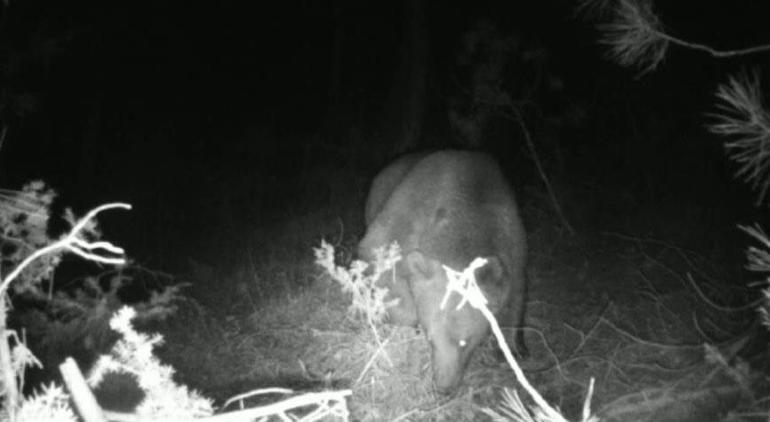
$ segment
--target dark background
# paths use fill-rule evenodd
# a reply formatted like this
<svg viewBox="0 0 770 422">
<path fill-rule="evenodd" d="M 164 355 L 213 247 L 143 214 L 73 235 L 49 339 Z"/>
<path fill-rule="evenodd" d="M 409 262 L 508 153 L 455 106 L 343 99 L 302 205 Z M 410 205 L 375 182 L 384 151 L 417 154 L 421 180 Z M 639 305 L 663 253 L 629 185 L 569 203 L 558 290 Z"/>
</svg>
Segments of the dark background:
<svg viewBox="0 0 770 422">
<path fill-rule="evenodd" d="M 57 2 L 30 0 L 11 2 L 3 8 L 0 39 L 3 55 L 3 121 L 8 131 L 0 156 L 0 182 L 4 188 L 18 188 L 28 179 L 43 178 L 61 194 L 57 207 L 70 206 L 80 213 L 104 201 L 127 201 L 135 206 L 131 213 L 113 212 L 100 218 L 111 240 L 125 246 L 131 256 L 153 268 L 182 271 L 189 257 L 223 267 L 265 228 L 276 227 L 311 209 L 333 209 L 348 226 L 351 237 L 361 235 L 360 203 L 371 175 L 400 151 L 392 133 L 398 65 L 406 13 L 405 2 L 344 2 L 290 1 L 268 6 L 251 2 Z M 518 37 L 520 49 L 512 54 L 512 63 L 533 50 L 548 57 L 538 69 L 512 65 L 505 72 L 506 89 L 514 93 L 541 76 L 560 81 L 558 90 L 541 89 L 524 116 L 569 220 L 580 230 L 619 228 L 705 246 L 746 239 L 737 234 L 733 224 L 761 218 L 764 208 L 752 208 L 754 198 L 745 184 L 730 179 L 734 169 L 724 157 L 721 141 L 702 128 L 714 106 L 714 89 L 734 71 L 767 62 L 767 54 L 719 61 L 703 53 L 672 47 L 660 69 L 644 76 L 603 59 L 606 52 L 591 21 L 579 17 L 572 2 L 554 0 L 541 2 L 498 1 L 424 4 L 424 28 L 428 38 L 426 111 L 417 148 L 458 146 L 447 120 L 447 102 L 464 84 L 456 59 L 463 34 L 478 21 L 491 22 L 500 34 Z M 770 8 L 761 2 L 660 2 L 655 9 L 672 34 L 718 48 L 733 49 L 770 41 L 770 31 L 764 20 Z M 492 151 L 508 170 L 523 203 L 533 204 L 548 216 L 552 211 L 517 124 L 498 118 L 485 138 L 482 149 Z M 333 54 L 339 54 L 339 86 L 331 90 Z M 560 224 L 552 215 L 547 219 L 529 218 L 526 225 Z M 335 29 L 343 34 L 339 50 L 334 49 Z M 327 216 L 331 233 L 338 229 L 332 216 Z"/>
<path fill-rule="evenodd" d="M 259 311 L 271 309 L 271 299 L 289 298 L 289 291 L 312 291 L 308 287 L 319 271 L 312 263 L 312 248 L 324 237 L 336 245 L 343 263 L 364 233 L 363 203 L 372 176 L 395 156 L 412 149 L 468 147 L 453 129 L 449 116 L 454 106 L 468 111 L 473 66 L 462 65 L 458 59 L 466 35 L 483 23 L 497 40 L 510 40 L 499 87 L 515 100 L 567 220 L 576 232 L 569 235 L 552 204 L 518 123 L 496 107 L 483 125 L 483 139 L 476 147 L 495 155 L 515 188 L 529 240 L 531 273 L 545 287 L 541 297 L 555 300 L 545 315 L 581 321 L 604 311 L 581 302 L 600 303 L 614 288 L 628 294 L 618 309 L 627 309 L 629 321 L 637 322 L 641 308 L 626 305 L 637 301 L 639 286 L 631 284 L 658 263 L 673 275 L 691 274 L 690 254 L 666 268 L 665 253 L 689 251 L 711 264 L 724 283 L 708 291 L 720 304 L 744 305 L 757 296 L 743 286 L 759 277 L 742 270 L 749 238 L 735 224 L 766 223 L 766 205 L 755 206 L 756 193 L 732 176 L 737 167 L 724 156 L 723 139 L 709 133 L 704 125 L 715 110 L 715 89 L 744 68 L 766 77 L 769 54 L 718 59 L 701 52 L 672 46 L 658 70 L 643 75 L 606 59 L 596 22 L 606 22 L 607 16 L 585 17 L 567 0 L 530 1 L 419 2 L 411 1 L 149 2 L 13 0 L 0 6 L 0 121 L 7 132 L 0 149 L 0 189 L 19 189 L 30 180 L 43 179 L 60 194 L 53 211 L 60 216 L 66 205 L 79 215 L 104 202 L 121 201 L 134 205 L 131 212 L 109 211 L 98 218 L 107 239 L 126 248 L 128 255 L 144 268 L 166 272 L 176 281 L 191 281 L 191 287 L 183 291 L 197 300 L 160 329 L 167 339 L 164 361 L 172 362 L 183 381 L 218 398 L 255 388 L 251 378 L 263 379 L 254 351 L 238 348 L 249 340 L 261 345 Z M 719 49 L 736 49 L 770 42 L 770 1 L 660 1 L 654 6 L 668 34 Z M 408 96 L 403 59 L 410 46 L 410 20 L 421 5 L 425 95 L 421 103 L 420 135 L 406 146 L 400 129 Z M 72 337 L 46 319 L 44 340 L 52 331 L 94 356 L 101 346 L 89 326 Z M 72 280 L 84 271 L 104 271 L 69 256 L 55 278 L 58 287 L 77 286 Z M 295 348 L 266 349 L 260 356 L 290 359 L 296 370 Z M 126 288 L 123 301 L 139 301 L 150 296 L 146 290 Z M 635 245 L 645 254 L 641 263 L 630 262 L 628 251 Z M 51 370 L 69 350 L 42 359 Z M 688 291 L 682 278 L 665 286 L 673 292 Z M 221 386 L 239 379 L 249 378 L 242 389 Z M 68 228 L 58 219 L 51 227 L 52 236 Z M 563 305 L 555 299 L 579 299 L 580 306 Z M 210 324 L 201 314 L 223 317 Z M 736 296 L 724 285 L 741 286 Z M 290 305 L 272 303 L 283 313 Z"/>
</svg>

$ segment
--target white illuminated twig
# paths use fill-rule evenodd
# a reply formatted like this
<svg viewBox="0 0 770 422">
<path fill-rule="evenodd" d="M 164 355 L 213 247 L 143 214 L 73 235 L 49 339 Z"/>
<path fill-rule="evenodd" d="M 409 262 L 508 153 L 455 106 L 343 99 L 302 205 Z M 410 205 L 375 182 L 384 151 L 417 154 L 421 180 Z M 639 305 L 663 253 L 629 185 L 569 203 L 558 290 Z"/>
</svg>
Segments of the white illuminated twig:
<svg viewBox="0 0 770 422">
<path fill-rule="evenodd" d="M 483 312 L 483 309 L 486 309 L 487 301 L 477 284 L 474 276 L 475 270 L 482 267 L 487 264 L 487 260 L 479 257 L 474 260 L 464 271 L 458 272 L 443 264 L 443 266 L 448 278 L 447 289 L 440 306 L 443 311 L 452 292 L 457 292 L 462 298 L 460 302 L 454 310 L 460 310 L 466 303 L 470 303 L 473 307 Z"/>
<path fill-rule="evenodd" d="M 102 205 L 93 209 L 84 217 L 75 223 L 71 230 L 59 240 L 47 246 L 37 250 L 20 263 L 8 276 L 3 279 L 0 285 L 0 294 L 4 293 L 10 284 L 21 272 L 27 266 L 36 259 L 60 249 L 65 249 L 82 257 L 87 260 L 114 265 L 121 265 L 126 263 L 123 249 L 105 241 L 88 242 L 84 237 L 82 233 L 87 224 L 100 212 L 108 209 L 119 208 L 130 210 L 132 205 L 125 203 L 111 203 Z M 120 255 L 115 257 L 102 255 L 99 252 Z"/>
<path fill-rule="evenodd" d="M 461 295 L 462 299 L 455 309 L 459 309 L 467 303 L 479 310 L 488 321 L 508 364 L 513 370 L 518 381 L 527 390 L 538 407 L 531 409 L 537 416 L 542 416 L 543 420 L 568 422 L 557 410 L 550 406 L 537 390 L 530 384 L 518 363 L 514 358 L 496 319 L 487 306 L 487 301 L 477 283 L 475 279 L 475 270 L 484 266 L 488 261 L 483 258 L 476 258 L 466 269 L 461 272 L 456 271 L 445 265 L 443 267 L 447 275 L 448 281 L 446 292 L 441 304 L 441 309 L 444 309 L 451 293 L 456 292 Z M 594 417 L 588 416 L 591 411 L 587 402 L 583 410 L 584 421 L 595 421 Z M 593 388 L 593 378 L 589 388 L 588 400 L 590 400 Z"/>
</svg>

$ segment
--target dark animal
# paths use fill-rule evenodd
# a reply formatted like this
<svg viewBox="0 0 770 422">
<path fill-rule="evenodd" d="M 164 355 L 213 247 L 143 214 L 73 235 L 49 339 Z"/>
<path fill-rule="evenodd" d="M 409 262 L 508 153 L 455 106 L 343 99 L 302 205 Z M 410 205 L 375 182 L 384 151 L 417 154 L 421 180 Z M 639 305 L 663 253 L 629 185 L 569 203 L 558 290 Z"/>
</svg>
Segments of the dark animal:
<svg viewBox="0 0 770 422">
<path fill-rule="evenodd" d="M 473 351 L 489 332 L 489 325 L 480 312 L 467 305 L 455 311 L 459 296 L 455 293 L 444 310 L 439 309 L 445 292 L 447 279 L 442 263 L 458 271 L 465 268 L 475 258 L 480 256 L 488 259 L 488 264 L 477 271 L 476 277 L 493 313 L 498 314 L 505 307 L 516 316 L 516 325 L 522 322 L 526 290 L 525 266 L 526 254 L 526 238 L 513 193 L 495 161 L 483 153 L 447 150 L 429 153 L 407 155 L 388 166 L 374 179 L 366 205 L 367 233 L 358 246 L 359 257 L 372 261 L 374 248 L 399 242 L 403 259 L 396 264 L 395 277 L 388 271 L 377 283 L 389 288 L 391 298 L 399 298 L 399 304 L 389 310 L 390 321 L 395 324 L 422 327 L 432 347 L 433 375 L 437 391 L 444 393 L 452 392 L 460 383 L 466 366 Z M 516 335 L 517 348 L 523 345 L 521 335 Z"/>
</svg>

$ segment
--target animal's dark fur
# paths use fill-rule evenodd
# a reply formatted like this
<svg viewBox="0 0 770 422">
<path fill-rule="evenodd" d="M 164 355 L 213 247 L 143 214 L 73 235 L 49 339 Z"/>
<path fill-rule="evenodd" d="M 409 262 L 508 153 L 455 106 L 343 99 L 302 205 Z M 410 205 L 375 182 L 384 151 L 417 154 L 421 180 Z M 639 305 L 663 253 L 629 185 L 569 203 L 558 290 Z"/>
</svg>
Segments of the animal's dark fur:
<svg viewBox="0 0 770 422">
<path fill-rule="evenodd" d="M 447 281 L 442 264 L 461 271 L 476 257 L 486 257 L 490 262 L 477 273 L 477 280 L 488 301 L 488 307 L 496 314 L 510 301 L 510 309 L 517 317 L 517 325 L 522 322 L 526 289 L 525 266 L 527 248 L 525 235 L 513 193 L 495 161 L 483 153 L 447 150 L 430 153 L 407 155 L 388 166 L 373 181 L 366 207 L 367 234 L 359 244 L 359 255 L 371 261 L 373 248 L 389 245 L 395 240 L 401 247 L 403 259 L 396 265 L 396 277 L 386 273 L 379 282 L 389 288 L 392 296 L 400 299 L 400 304 L 389 311 L 391 322 L 402 325 L 421 325 L 432 346 L 434 381 L 440 391 L 452 391 L 460 382 L 466 365 L 474 349 L 487 335 L 489 326 L 481 313 L 467 305 L 462 310 L 455 310 L 457 294 L 444 310 L 439 309 Z"/>
</svg>

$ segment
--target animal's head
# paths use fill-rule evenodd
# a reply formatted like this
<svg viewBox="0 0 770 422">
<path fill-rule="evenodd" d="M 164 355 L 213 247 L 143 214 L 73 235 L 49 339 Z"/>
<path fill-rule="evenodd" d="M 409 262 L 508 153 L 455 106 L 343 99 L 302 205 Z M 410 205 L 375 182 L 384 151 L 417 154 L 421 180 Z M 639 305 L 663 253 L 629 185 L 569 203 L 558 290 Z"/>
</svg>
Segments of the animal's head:
<svg viewBox="0 0 770 422">
<path fill-rule="evenodd" d="M 446 290 L 448 280 L 444 269 L 439 261 L 430 258 L 418 251 L 412 251 L 407 255 L 405 263 L 409 270 L 411 291 L 417 310 L 420 323 L 432 348 L 432 361 L 434 382 L 438 391 L 442 393 L 449 393 L 455 390 L 462 380 L 465 368 L 474 350 L 485 338 L 489 330 L 489 324 L 480 312 L 467 304 L 460 309 L 456 309 L 461 299 L 458 293 L 453 293 L 443 310 L 440 306 Z M 476 271 L 477 281 L 489 303 L 490 310 L 495 314 L 501 307 L 507 293 L 503 284 L 504 272 L 499 260 L 493 257 L 488 259 L 488 264 Z"/>
</svg>

